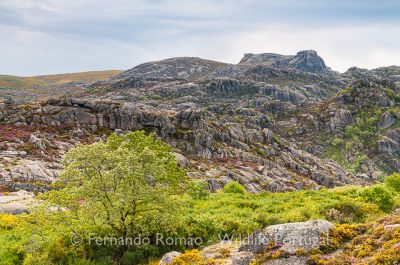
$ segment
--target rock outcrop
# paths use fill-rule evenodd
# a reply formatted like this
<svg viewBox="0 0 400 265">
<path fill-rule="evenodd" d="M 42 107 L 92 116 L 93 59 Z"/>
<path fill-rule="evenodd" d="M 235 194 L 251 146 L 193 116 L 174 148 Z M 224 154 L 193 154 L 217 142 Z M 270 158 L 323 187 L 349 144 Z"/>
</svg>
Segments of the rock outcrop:
<svg viewBox="0 0 400 265">
<path fill-rule="evenodd" d="M 34 206 L 35 203 L 33 194 L 23 190 L 20 191 L 11 193 L 7 195 L 1 195 L 0 198 L 0 213 L 12 214 L 14 215 L 18 214 L 27 213 L 29 212 L 30 207 Z"/>
<path fill-rule="evenodd" d="M 270 226 L 256 231 L 242 242 L 238 241 L 222 241 L 218 244 L 210 245 L 201 250 L 200 255 L 205 260 L 212 260 L 221 265 L 248 265 L 252 264 L 275 265 L 283 265 L 287 264 L 300 265 L 310 264 L 311 259 L 306 254 L 318 249 L 323 245 L 328 242 L 330 233 L 337 228 L 331 223 L 324 220 L 316 220 L 314 221 L 282 224 Z M 275 257 L 270 257 L 270 252 L 285 254 Z M 170 252 L 162 258 L 169 257 Z M 304 253 L 299 256 L 300 251 Z"/>
<path fill-rule="evenodd" d="M 161 260 L 160 259 L 159 265 L 169 265 L 173 264 L 173 262 L 174 258 L 175 258 L 182 254 L 182 253 L 175 251 L 171 251 L 173 252 L 169 252 L 164 255 Z"/>
<path fill-rule="evenodd" d="M 245 251 L 249 251 L 253 253 L 261 253 L 265 247 L 272 243 L 278 246 L 279 250 L 286 252 L 293 255 L 299 249 L 304 249 L 308 251 L 318 248 L 324 239 L 321 233 L 328 234 L 331 228 L 335 228 L 333 224 L 324 220 L 316 220 L 312 221 L 295 223 L 289 223 L 269 226 L 253 233 L 241 247 L 240 250 Z"/>
<path fill-rule="evenodd" d="M 11 133 L 6 130 L 0 136 L 0 154 L 9 161 L 4 163 L 3 180 L 38 181 L 46 184 L 57 177 L 57 172 L 46 166 L 27 166 L 24 172 L 18 165 L 11 165 L 10 159 L 32 161 L 29 165 L 44 164 L 41 160 L 56 162 L 74 145 L 81 142 L 88 143 L 103 139 L 111 132 L 119 134 L 137 130 L 155 133 L 175 148 L 179 164 L 187 168 L 190 176 L 208 181 L 211 190 L 216 191 L 231 181 L 237 181 L 244 185 L 250 192 L 273 191 L 277 192 L 354 184 L 367 184 L 382 175 L 399 170 L 398 107 L 399 67 L 378 68 L 372 71 L 354 68 L 342 74 L 330 70 L 316 51 L 299 51 L 296 55 L 260 54 L 246 54 L 239 64 L 227 64 L 191 57 L 180 57 L 142 64 L 105 81 L 94 82 L 83 91 L 70 97 L 57 97 L 38 104 L 20 105 L 13 99 L 0 105 L 0 124 L 12 127 Z M 342 167 L 356 162 L 351 173 Z M 372 137 L 368 126 L 378 131 L 376 137 Z M 14 137 L 12 133 L 20 133 L 20 137 Z M 51 131 L 46 136 L 41 130 Z M 63 137 L 53 137 L 60 133 Z M 7 146 L 1 148 L 3 141 Z M 351 133 L 360 134 L 353 137 Z"/>
<path fill-rule="evenodd" d="M 214 119 L 214 114 L 199 108 L 171 111 L 159 110 L 153 107 L 129 103 L 119 104 L 114 102 L 92 101 L 80 98 L 66 98 L 57 100 L 50 100 L 43 104 L 34 106 L 29 109 L 16 109 L 9 111 L 4 111 L 4 121 L 9 124 L 15 123 L 22 117 L 28 126 L 57 126 L 61 128 L 69 128 L 71 137 L 78 140 L 98 130 L 112 130 L 116 133 L 135 130 L 144 130 L 148 132 L 154 132 L 179 150 L 180 154 L 191 157 L 195 160 L 202 159 L 210 159 L 206 166 L 208 168 L 206 178 L 213 186 L 212 191 L 217 187 L 222 187 L 230 181 L 237 181 L 244 185 L 250 192 L 259 192 L 264 190 L 277 191 L 287 191 L 299 188 L 320 186 L 331 187 L 344 185 L 348 183 L 358 183 L 359 180 L 348 174 L 339 166 L 335 163 L 318 158 L 306 152 L 299 150 L 284 140 L 278 139 L 268 127 L 268 118 L 256 111 L 242 108 L 235 111 L 236 115 L 243 116 L 246 123 L 218 121 Z M 23 170 L 19 167 L 14 167 L 10 172 L 12 179 L 46 182 L 50 182 L 58 175 L 55 171 L 42 168 L 34 163 L 26 163 Z M 39 134 L 31 134 L 28 141 L 40 150 L 54 146 L 46 137 Z M 178 161 L 182 166 L 186 167 L 190 164 L 197 166 L 178 155 Z"/>
<path fill-rule="evenodd" d="M 328 70 L 322 58 L 318 55 L 316 51 L 312 50 L 299 51 L 295 56 L 286 56 L 272 53 L 254 54 L 249 53 L 244 55 L 239 64 L 248 65 L 256 65 L 261 64 L 273 67 L 282 68 L 293 68 L 307 72 L 318 73 L 323 73 Z"/>
</svg>

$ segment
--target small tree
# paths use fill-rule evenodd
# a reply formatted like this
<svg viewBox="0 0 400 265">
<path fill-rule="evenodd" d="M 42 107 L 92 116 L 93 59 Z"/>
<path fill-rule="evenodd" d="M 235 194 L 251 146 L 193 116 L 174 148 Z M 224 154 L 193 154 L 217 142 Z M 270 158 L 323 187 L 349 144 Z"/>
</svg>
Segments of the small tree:
<svg viewBox="0 0 400 265">
<path fill-rule="evenodd" d="M 113 236 L 124 237 L 153 236 L 157 233 L 174 233 L 179 226 L 179 207 L 177 199 L 182 192 L 182 184 L 185 179 L 186 172 L 178 166 L 171 147 L 157 139 L 154 134 L 147 136 L 141 130 L 121 136 L 111 135 L 106 142 L 100 142 L 89 145 L 81 145 L 68 152 L 64 160 L 65 168 L 59 179 L 66 185 L 65 189 L 49 193 L 48 197 L 53 202 L 72 211 L 79 209 L 79 213 L 84 214 L 87 219 L 99 226 L 112 231 Z M 124 246 L 118 250 L 117 257 L 121 257 L 128 247 Z"/>
</svg>

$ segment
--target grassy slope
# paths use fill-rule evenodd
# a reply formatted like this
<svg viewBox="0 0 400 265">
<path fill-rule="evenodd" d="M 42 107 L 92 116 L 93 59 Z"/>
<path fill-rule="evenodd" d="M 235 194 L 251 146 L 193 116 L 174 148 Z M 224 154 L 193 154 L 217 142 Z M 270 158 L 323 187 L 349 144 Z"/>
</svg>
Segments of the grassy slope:
<svg viewBox="0 0 400 265">
<path fill-rule="evenodd" d="M 366 225 L 365 223 L 381 218 L 399 205 L 399 193 L 393 191 L 393 199 L 391 207 L 386 212 L 379 209 L 379 204 L 368 200 L 362 195 L 366 191 L 374 188 L 350 186 L 332 189 L 310 190 L 282 193 L 264 193 L 260 194 L 238 193 L 229 193 L 225 190 L 217 193 L 209 194 L 205 197 L 193 198 L 186 195 L 182 197 L 185 207 L 182 211 L 182 217 L 186 223 L 180 236 L 190 235 L 203 238 L 207 245 L 219 241 L 218 234 L 227 234 L 235 236 L 241 235 L 245 236 L 257 229 L 271 224 L 321 219 L 328 219 L 335 223 L 351 223 L 360 224 L 353 227 L 380 227 L 384 225 L 372 223 Z M 26 261 L 27 257 L 27 242 L 23 239 L 35 237 L 35 222 L 29 228 L 23 220 L 27 215 L 13 216 L 0 214 L 0 265 L 21 264 L 25 257 L 26 264 L 33 264 Z M 46 257 L 50 252 L 53 260 L 58 262 L 61 257 L 73 257 L 82 258 L 82 253 L 70 244 L 71 229 L 67 223 L 59 222 L 54 222 L 54 219 L 43 216 L 40 226 L 40 232 L 44 237 L 46 243 L 35 243 L 43 255 L 37 258 Z M 374 242 L 374 235 L 367 234 L 365 235 L 360 232 L 351 236 L 346 240 L 355 240 L 355 244 L 362 243 L 363 236 L 367 236 Z M 79 263 L 80 264 L 104 264 L 105 255 L 93 252 L 93 262 Z M 345 253 L 347 260 L 353 256 L 360 257 L 369 254 L 364 252 L 355 254 L 351 250 Z M 398 243 L 398 232 L 394 238 L 390 238 L 390 246 L 388 251 L 395 251 L 394 245 Z M 322 256 L 315 256 L 319 264 L 325 264 Z M 340 239 L 335 249 L 344 247 Z M 375 242 L 377 246 L 385 243 L 385 239 Z M 88 231 L 99 231 L 94 227 L 87 227 Z M 383 252 L 379 256 L 379 260 L 389 253 Z M 61 255 L 53 254 L 55 246 Z M 399 223 L 397 219 L 390 223 Z M 154 257 L 161 253 L 155 252 Z M 332 215 L 332 208 L 336 213 Z M 392 254 L 389 259 L 395 258 Z M 64 263 L 68 264 L 79 264 L 77 263 Z M 331 263 L 336 265 L 342 263 Z M 132 262 L 128 264 L 136 264 Z"/>
<path fill-rule="evenodd" d="M 202 222 L 207 223 L 206 230 L 212 226 L 211 223 L 218 224 L 223 233 L 239 235 L 243 235 L 265 226 L 282 223 L 293 222 L 299 222 L 318 219 L 327 219 L 336 223 L 361 223 L 379 218 L 385 215 L 384 211 L 380 210 L 378 204 L 372 202 L 368 202 L 361 194 L 366 188 L 354 186 L 348 186 L 332 189 L 310 190 L 282 193 L 238 194 L 231 194 L 220 192 L 212 194 L 206 199 L 193 201 L 191 207 L 194 213 L 200 214 L 201 218 L 196 217 L 197 221 L 194 221 L 195 226 L 203 226 Z M 397 195 L 394 201 L 395 208 L 400 202 Z M 336 215 L 332 210 L 336 209 Z"/>
<path fill-rule="evenodd" d="M 30 89 L 34 86 L 45 87 L 55 85 L 60 85 L 71 82 L 92 82 L 98 80 L 103 80 L 107 79 L 112 76 L 117 75 L 123 71 L 117 70 L 108 70 L 106 71 L 96 71 L 73 73 L 59 74 L 28 77 L 24 77 L 5 75 L 0 75 L 0 88 Z"/>
</svg>

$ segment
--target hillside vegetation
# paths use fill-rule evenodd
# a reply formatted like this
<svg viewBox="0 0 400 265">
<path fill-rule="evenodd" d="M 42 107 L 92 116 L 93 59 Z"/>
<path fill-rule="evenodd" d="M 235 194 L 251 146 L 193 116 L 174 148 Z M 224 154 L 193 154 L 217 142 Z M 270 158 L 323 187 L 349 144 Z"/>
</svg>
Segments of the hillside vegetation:
<svg viewBox="0 0 400 265">
<path fill-rule="evenodd" d="M 183 250 L 187 248 L 206 246 L 218 241 L 222 234 L 231 238 L 245 237 L 253 231 L 267 225 L 320 219 L 327 219 L 337 224 L 360 224 L 372 221 L 384 216 L 400 205 L 400 175 L 396 174 L 388 178 L 385 185 L 379 184 L 368 187 L 351 186 L 332 189 L 327 189 L 281 193 L 268 193 L 250 194 L 238 183 L 232 182 L 216 193 L 209 193 L 205 188 L 204 183 L 185 180 L 185 171 L 177 165 L 171 147 L 155 139 L 153 135 L 146 136 L 143 132 L 134 132 L 121 136 L 111 135 L 106 143 L 102 142 L 86 145 L 82 145 L 70 150 L 65 159 L 65 168 L 53 191 L 41 194 L 42 204 L 30 213 L 18 216 L 0 215 L 0 264 L 110 264 L 114 262 L 121 264 L 144 264 L 159 257 L 168 250 Z M 99 235 L 119 238 L 147 236 L 150 240 L 150 244 L 125 246 L 88 244 L 92 233 Z M 202 238 L 201 243 L 189 246 L 180 244 L 162 246 L 155 244 L 154 240 L 159 232 L 166 236 Z"/>
<path fill-rule="evenodd" d="M 34 99 L 42 99 L 44 98 L 39 96 L 46 96 L 44 97 L 61 95 L 81 91 L 82 89 L 81 85 L 85 83 L 90 83 L 101 80 L 105 80 L 122 72 L 119 70 L 109 70 L 105 71 L 91 71 L 87 72 L 71 73 L 25 77 L 6 75 L 0 75 L 0 99 L 12 98 L 26 101 L 30 101 Z"/>
<path fill-rule="evenodd" d="M 400 228 L 400 67 L 394 66 L 367 70 L 354 67 L 343 73 L 333 71 L 314 50 L 305 50 L 293 55 L 267 54 L 246 54 L 238 64 L 229 64 L 192 57 L 179 57 L 144 63 L 121 73 L 117 71 L 93 72 L 21 78 L 6 76 L 0 77 L 0 220 L 0 265 L 95 264 L 158 264 L 160 259 L 169 258 L 165 264 L 182 265 L 247 265 L 386 264 L 399 264 Z M 249 236 L 270 238 L 267 244 L 249 244 L 233 241 L 230 249 L 221 249 L 220 238 L 240 239 Z M 93 234 L 95 238 L 140 239 L 133 244 L 92 243 Z M 160 234 L 162 238 L 202 239 L 191 243 L 178 241 L 164 245 L 156 241 Z M 305 241 L 314 235 L 319 239 L 328 236 L 331 240 L 326 244 L 311 245 Z M 302 244 L 296 245 L 288 239 L 300 239 Z M 272 237 L 273 229 L 280 238 Z"/>
</svg>

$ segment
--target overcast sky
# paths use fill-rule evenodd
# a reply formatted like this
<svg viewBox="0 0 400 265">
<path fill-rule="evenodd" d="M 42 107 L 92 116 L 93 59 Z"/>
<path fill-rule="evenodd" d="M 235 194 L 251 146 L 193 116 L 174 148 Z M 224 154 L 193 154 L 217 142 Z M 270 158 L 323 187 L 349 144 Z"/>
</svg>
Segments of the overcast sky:
<svg viewBox="0 0 400 265">
<path fill-rule="evenodd" d="M 0 0 L 0 74 L 31 75 L 110 69 L 127 69 L 143 62 L 178 56 L 194 56 L 236 64 L 246 52 L 256 53 L 269 52 L 285 54 L 294 54 L 299 50 L 314 49 L 323 57 L 327 65 L 334 69 L 342 72 L 353 66 L 368 68 L 390 65 L 400 65 L 400 1 L 390 0 L 258 0 L 181 0 L 150 1 L 120 0 Z"/>
</svg>

